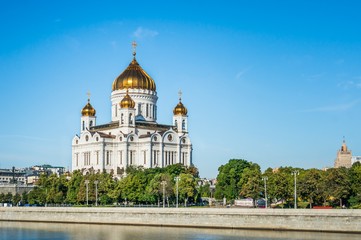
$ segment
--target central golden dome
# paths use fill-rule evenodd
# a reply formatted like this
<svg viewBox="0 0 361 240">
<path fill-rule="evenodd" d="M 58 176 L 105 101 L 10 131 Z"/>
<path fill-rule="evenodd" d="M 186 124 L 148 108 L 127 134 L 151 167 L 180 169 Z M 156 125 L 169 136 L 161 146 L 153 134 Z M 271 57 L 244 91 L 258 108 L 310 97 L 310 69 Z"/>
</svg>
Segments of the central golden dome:
<svg viewBox="0 0 361 240">
<path fill-rule="evenodd" d="M 140 66 L 134 57 L 132 61 L 129 65 L 114 81 L 112 85 L 112 91 L 127 89 L 143 89 L 147 90 L 156 91 L 156 86 L 154 81 Z"/>
</svg>

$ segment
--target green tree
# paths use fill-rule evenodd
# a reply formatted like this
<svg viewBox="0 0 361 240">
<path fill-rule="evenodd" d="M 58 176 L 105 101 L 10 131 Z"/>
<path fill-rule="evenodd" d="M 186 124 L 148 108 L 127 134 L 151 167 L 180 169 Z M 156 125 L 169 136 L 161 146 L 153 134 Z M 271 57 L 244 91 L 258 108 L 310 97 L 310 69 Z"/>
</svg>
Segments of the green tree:
<svg viewBox="0 0 361 240">
<path fill-rule="evenodd" d="M 324 188 L 326 192 L 327 196 L 329 196 L 329 199 L 332 203 L 334 199 L 335 200 L 339 202 L 339 206 L 342 207 L 346 202 L 346 201 L 350 195 L 350 191 L 351 189 L 350 184 L 350 180 L 348 174 L 348 169 L 342 167 L 340 168 L 333 168 L 329 169 L 326 171 L 326 175 L 324 181 Z"/>
<path fill-rule="evenodd" d="M 29 192 L 28 197 L 28 203 L 32 205 L 36 204 L 39 205 L 45 205 L 46 203 L 46 195 L 44 190 L 39 187 L 35 186 L 33 190 Z"/>
<path fill-rule="evenodd" d="M 110 173 L 99 173 L 91 175 L 90 179 L 91 195 L 91 201 L 95 203 L 95 186 L 94 181 L 98 179 L 98 196 L 100 203 L 104 205 L 106 204 L 110 204 L 117 201 L 119 198 L 119 193 L 116 188 L 117 182 L 115 181 Z"/>
<path fill-rule="evenodd" d="M 359 162 L 357 162 L 353 164 L 349 172 L 349 177 L 351 185 L 351 196 L 349 200 L 349 204 L 353 207 L 360 205 L 361 205 L 361 163 Z"/>
<path fill-rule="evenodd" d="M 309 202 L 311 209 L 313 204 L 319 205 L 322 204 L 322 200 L 320 197 L 320 193 L 321 189 L 319 189 L 319 184 L 322 178 L 323 171 L 316 169 L 310 169 L 301 173 L 298 179 L 298 191 L 301 198 Z"/>
<path fill-rule="evenodd" d="M 291 170 L 287 168 L 279 168 L 278 170 L 268 176 L 267 192 L 269 197 L 268 198 L 277 203 L 280 202 L 284 203 L 289 201 L 293 195 L 293 188 Z"/>
<path fill-rule="evenodd" d="M 4 197 L 4 202 L 8 203 L 12 203 L 13 196 L 12 193 L 8 192 L 10 193 L 5 194 Z"/>
<path fill-rule="evenodd" d="M 252 198 L 255 205 L 255 202 L 259 197 L 263 187 L 262 184 L 262 177 L 260 167 L 258 164 L 253 163 L 250 167 L 244 169 L 242 176 L 239 182 L 238 181 L 238 186 L 240 189 L 240 196 L 244 198 Z"/>
<path fill-rule="evenodd" d="M 21 199 L 21 195 L 17 193 L 18 194 L 13 195 L 12 200 L 12 204 L 14 205 L 18 205 L 20 203 Z"/>
<path fill-rule="evenodd" d="M 5 195 L 6 194 L 2 193 L 0 195 L 0 203 L 4 203 L 5 201 Z"/>
<path fill-rule="evenodd" d="M 146 188 L 146 192 L 147 192 L 149 197 L 149 201 L 155 203 L 153 202 L 158 202 L 158 206 L 160 203 L 161 195 L 162 195 L 161 191 L 161 187 L 162 177 L 163 174 L 159 173 L 154 176 L 154 177 L 148 184 Z"/>
<path fill-rule="evenodd" d="M 67 203 L 74 204 L 79 203 L 77 198 L 79 190 L 80 190 L 80 185 L 83 180 L 83 176 L 81 172 L 78 170 L 77 170 L 73 172 L 70 179 L 67 183 L 67 192 L 65 202 Z"/>
<path fill-rule="evenodd" d="M 23 192 L 21 196 L 22 200 L 23 205 L 24 204 L 28 203 L 28 193 L 27 192 Z"/>
<path fill-rule="evenodd" d="M 196 184 L 197 186 L 195 178 L 190 174 L 180 174 L 180 179 L 178 184 L 179 194 L 180 200 L 183 200 L 185 204 L 186 207 L 187 205 L 188 200 L 189 202 L 189 198 L 193 198 L 197 195 Z"/>
<path fill-rule="evenodd" d="M 134 173 L 129 175 L 120 181 L 119 189 L 121 193 L 121 198 L 131 202 L 135 202 L 136 203 L 140 202 L 141 196 L 145 190 L 145 185 L 143 181 L 141 180 L 143 180 L 139 174 L 134 174 Z"/>
<path fill-rule="evenodd" d="M 211 184 L 207 183 L 201 186 L 199 186 L 198 191 L 201 197 L 209 197 L 211 196 L 211 192 L 210 185 Z"/>
<path fill-rule="evenodd" d="M 225 197 L 230 200 L 238 197 L 240 192 L 240 188 L 238 184 L 242 176 L 243 170 L 251 166 L 251 163 L 245 160 L 241 159 L 231 159 L 228 163 L 219 167 L 218 170 L 219 172 L 217 178 L 217 183 L 215 193 L 215 197 L 218 199 Z"/>
<path fill-rule="evenodd" d="M 149 183 L 146 188 L 146 192 L 149 194 L 149 198 L 150 202 L 158 202 L 158 206 L 163 196 L 163 187 L 162 183 L 164 180 L 165 184 L 165 189 L 164 187 L 165 193 L 165 198 L 169 200 L 169 197 L 173 197 L 174 196 L 172 179 L 170 175 L 166 173 L 159 173 L 154 176 L 154 177 Z"/>
</svg>

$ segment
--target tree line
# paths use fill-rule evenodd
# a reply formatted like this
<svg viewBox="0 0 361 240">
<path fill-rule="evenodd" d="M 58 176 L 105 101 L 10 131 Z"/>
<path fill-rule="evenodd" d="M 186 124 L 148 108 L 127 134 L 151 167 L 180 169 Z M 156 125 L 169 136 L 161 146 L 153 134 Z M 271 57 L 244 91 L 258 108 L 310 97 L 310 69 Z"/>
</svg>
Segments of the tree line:
<svg viewBox="0 0 361 240">
<path fill-rule="evenodd" d="M 41 175 L 37 184 L 31 192 L 20 195 L 0 194 L 0 202 L 31 204 L 43 205 L 60 204 L 83 205 L 87 204 L 87 187 L 88 189 L 88 204 L 95 205 L 96 198 L 99 205 L 126 204 L 155 204 L 162 205 L 164 199 L 167 205 L 176 203 L 177 189 L 179 202 L 184 205 L 200 203 L 202 197 L 214 198 L 221 201 L 225 198 L 228 203 L 232 204 L 235 199 L 251 198 L 255 200 L 266 197 L 267 193 L 268 206 L 279 207 L 294 207 L 294 196 L 295 178 L 297 182 L 297 204 L 299 208 L 318 206 L 361 208 L 361 164 L 357 162 L 350 168 L 331 168 L 326 170 L 283 167 L 276 169 L 267 168 L 263 173 L 259 165 L 242 159 L 231 159 L 228 163 L 219 167 L 215 190 L 207 183 L 203 185 L 199 184 L 199 173 L 197 167 L 186 167 L 180 164 L 171 165 L 165 168 L 153 168 L 147 169 L 132 167 L 127 168 L 125 177 L 118 179 L 113 178 L 113 174 L 91 170 L 88 174 L 84 174 L 80 171 L 75 171 L 69 175 Z M 178 188 L 176 178 L 179 177 Z"/>
<path fill-rule="evenodd" d="M 126 177 L 119 179 L 113 178 L 113 173 L 102 172 L 91 170 L 85 175 L 79 170 L 72 172 L 71 175 L 64 175 L 58 176 L 55 174 L 50 175 L 42 174 L 33 190 L 22 195 L 0 194 L 0 202 L 9 202 L 15 205 L 21 202 L 21 204 L 40 205 L 56 205 L 60 204 L 83 205 L 87 204 L 94 205 L 97 198 L 99 205 L 110 205 L 115 203 L 130 204 L 156 204 L 161 205 L 163 200 L 168 204 L 175 204 L 177 189 L 178 191 L 179 202 L 185 204 L 194 203 L 200 200 L 201 187 L 196 186 L 199 175 L 197 167 L 186 167 L 180 164 L 176 164 L 163 168 L 152 168 L 148 169 L 132 167 L 128 167 L 126 171 Z M 177 185 L 176 177 L 179 177 Z"/>
<path fill-rule="evenodd" d="M 307 169 L 288 167 L 283 167 L 276 169 L 268 168 L 262 173 L 259 165 L 242 159 L 231 159 L 228 163 L 219 167 L 219 172 L 217 178 L 217 183 L 215 191 L 215 198 L 226 198 L 229 202 L 235 199 L 250 198 L 254 199 L 265 198 L 266 191 L 268 202 L 274 206 L 290 207 L 294 207 L 294 189 L 296 180 L 297 205 L 301 208 L 319 206 L 361 208 L 361 165 L 358 161 L 350 168 L 330 168 L 325 170 L 313 169 Z"/>
</svg>

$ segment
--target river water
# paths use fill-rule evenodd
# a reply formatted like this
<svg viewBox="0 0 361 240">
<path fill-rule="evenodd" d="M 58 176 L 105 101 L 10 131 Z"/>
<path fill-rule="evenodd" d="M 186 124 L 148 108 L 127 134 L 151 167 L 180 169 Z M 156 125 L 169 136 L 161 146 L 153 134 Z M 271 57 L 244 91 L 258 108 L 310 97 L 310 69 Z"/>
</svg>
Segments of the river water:
<svg viewBox="0 0 361 240">
<path fill-rule="evenodd" d="M 136 240 L 212 240 L 230 240 L 237 239 L 254 240 L 287 239 L 316 239 L 318 240 L 361 239 L 361 235 L 353 234 L 319 233 L 311 232 L 264 231 L 252 230 L 231 230 L 209 229 L 183 228 L 155 227 L 130 226 L 108 225 L 67 224 L 43 223 L 9 222 L 0 222 L 0 240 L 44 240 L 48 239 L 61 240 Z"/>
</svg>

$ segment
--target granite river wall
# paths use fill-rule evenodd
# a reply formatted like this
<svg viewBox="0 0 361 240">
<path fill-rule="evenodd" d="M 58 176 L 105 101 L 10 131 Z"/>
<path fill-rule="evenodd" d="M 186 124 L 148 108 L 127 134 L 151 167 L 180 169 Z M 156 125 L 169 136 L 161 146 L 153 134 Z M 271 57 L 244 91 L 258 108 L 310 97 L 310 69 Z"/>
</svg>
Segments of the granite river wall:
<svg viewBox="0 0 361 240">
<path fill-rule="evenodd" d="M 0 207 L 0 221 L 32 222 L 61 223 L 97 224 L 118 225 L 149 226 L 176 227 L 203 228 L 234 229 L 272 230 L 299 231 L 332 232 L 339 233 L 357 233 L 361 234 L 361 210 L 339 209 L 250 209 L 228 208 L 116 208 L 79 208 L 73 207 L 69 208 L 43 207 Z"/>
</svg>

